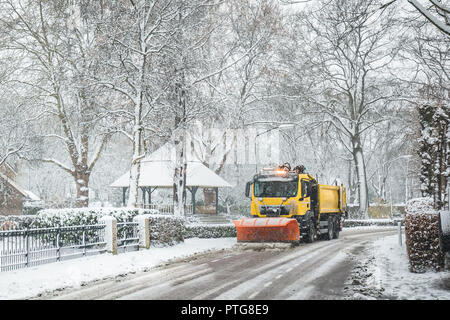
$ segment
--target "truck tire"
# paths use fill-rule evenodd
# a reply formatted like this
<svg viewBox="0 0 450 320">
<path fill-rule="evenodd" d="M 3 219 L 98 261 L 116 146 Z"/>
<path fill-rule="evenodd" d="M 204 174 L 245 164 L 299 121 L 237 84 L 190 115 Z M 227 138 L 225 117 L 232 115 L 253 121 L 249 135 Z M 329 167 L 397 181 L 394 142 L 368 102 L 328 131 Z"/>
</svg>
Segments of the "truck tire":
<svg viewBox="0 0 450 320">
<path fill-rule="evenodd" d="M 440 245 L 443 252 L 450 252 L 450 211 L 441 211 L 440 214 L 439 221 L 440 241 Z"/>
<path fill-rule="evenodd" d="M 314 225 L 312 221 L 310 220 L 308 224 L 309 224 L 308 231 L 306 235 L 305 241 L 306 243 L 310 243 L 314 242 L 315 238 L 315 234 L 316 234 Z"/>
<path fill-rule="evenodd" d="M 338 219 L 334 219 L 335 221 L 334 226 L 333 239 L 338 239 L 339 237 L 340 229 L 340 225 Z"/>
<path fill-rule="evenodd" d="M 324 237 L 325 237 L 325 240 L 332 240 L 334 235 L 334 220 L 332 216 L 328 216 L 328 221 L 327 232 Z"/>
</svg>

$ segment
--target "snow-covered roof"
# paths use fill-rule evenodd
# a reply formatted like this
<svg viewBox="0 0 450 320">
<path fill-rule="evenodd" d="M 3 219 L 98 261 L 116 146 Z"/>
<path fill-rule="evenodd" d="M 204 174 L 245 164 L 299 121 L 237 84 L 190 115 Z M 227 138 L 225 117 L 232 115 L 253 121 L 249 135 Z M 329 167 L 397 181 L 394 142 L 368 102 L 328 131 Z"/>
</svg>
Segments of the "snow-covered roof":
<svg viewBox="0 0 450 320">
<path fill-rule="evenodd" d="M 28 197 L 28 195 L 25 189 L 24 189 L 20 186 L 14 181 L 7 177 L 7 176 L 0 172 L 0 178 L 2 178 L 4 180 L 11 186 L 15 189 L 21 194 L 25 197 Z"/>
<path fill-rule="evenodd" d="M 29 200 L 34 201 L 39 201 L 41 200 L 37 195 L 32 192 L 28 190 L 24 190 L 26 193 Z"/>
<path fill-rule="evenodd" d="M 154 152 L 149 156 L 141 160 L 141 165 L 140 176 L 138 184 L 142 187 L 160 187 L 173 188 L 173 182 L 175 155 L 175 149 L 171 144 L 166 144 Z M 189 152 L 186 155 L 187 160 L 186 179 L 186 187 L 194 186 L 201 187 L 233 187 L 227 182 L 213 171 L 207 167 L 197 158 Z M 109 186 L 113 187 L 129 187 L 129 183 L 130 171 L 121 176 Z"/>
<path fill-rule="evenodd" d="M 7 183 L 15 189 L 21 194 L 28 200 L 33 201 L 39 201 L 41 200 L 37 195 L 30 191 L 23 188 L 14 181 L 7 177 L 7 176 L 0 172 L 0 178 L 4 179 L 3 180 L 7 181 Z"/>
</svg>

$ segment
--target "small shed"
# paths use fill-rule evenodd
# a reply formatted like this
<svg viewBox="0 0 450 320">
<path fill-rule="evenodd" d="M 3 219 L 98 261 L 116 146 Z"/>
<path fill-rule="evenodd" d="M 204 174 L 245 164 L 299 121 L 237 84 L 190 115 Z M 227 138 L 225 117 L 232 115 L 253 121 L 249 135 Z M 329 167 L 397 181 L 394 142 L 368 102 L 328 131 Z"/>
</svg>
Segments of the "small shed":
<svg viewBox="0 0 450 320">
<path fill-rule="evenodd" d="M 24 209 L 27 205 L 27 202 L 40 201 L 39 197 L 30 191 L 26 190 L 15 181 L 17 174 L 12 168 L 11 166 L 3 164 L 0 168 L 0 215 L 19 215 L 23 214 Z"/>
<path fill-rule="evenodd" d="M 141 160 L 141 166 L 138 184 L 142 191 L 143 197 L 143 203 L 145 206 L 148 198 L 148 204 L 152 205 L 151 194 L 158 188 L 173 188 L 173 181 L 175 157 L 175 149 L 172 144 L 167 143 L 147 157 Z M 192 211 L 195 215 L 195 199 L 196 193 L 199 188 L 210 188 L 215 189 L 216 195 L 216 214 L 218 206 L 218 196 L 219 188 L 230 187 L 233 186 L 206 166 L 196 157 L 189 152 L 187 154 L 186 183 L 186 188 L 190 191 L 193 205 Z M 123 204 L 125 205 L 126 190 L 129 188 L 129 182 L 130 172 L 128 171 L 111 184 L 110 187 L 122 188 L 123 192 Z"/>
</svg>

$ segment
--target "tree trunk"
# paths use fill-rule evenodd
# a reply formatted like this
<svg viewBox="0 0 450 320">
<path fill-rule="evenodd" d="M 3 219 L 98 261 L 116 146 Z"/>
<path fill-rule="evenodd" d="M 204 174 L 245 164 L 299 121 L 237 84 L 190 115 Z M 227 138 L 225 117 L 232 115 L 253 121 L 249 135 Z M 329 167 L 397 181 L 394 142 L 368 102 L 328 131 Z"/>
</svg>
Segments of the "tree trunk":
<svg viewBox="0 0 450 320">
<path fill-rule="evenodd" d="M 361 147 L 357 146 L 357 147 L 353 149 L 353 156 L 356 168 L 357 182 L 358 187 L 359 209 L 360 216 L 364 216 L 364 218 L 368 218 L 368 211 L 369 203 L 368 192 L 368 188 L 365 163 L 363 152 Z"/>
<path fill-rule="evenodd" d="M 138 194 L 140 173 L 141 161 L 143 145 L 142 142 L 142 129 L 140 126 L 136 126 L 133 137 L 134 137 L 133 146 L 133 158 L 130 172 L 130 176 L 129 195 L 127 206 L 130 207 L 136 207 L 138 202 Z"/>
<path fill-rule="evenodd" d="M 175 159 L 175 165 L 174 178 L 173 191 L 174 211 L 174 215 L 179 216 L 185 216 L 186 192 L 186 173 L 187 163 L 186 159 L 185 138 L 184 130 L 177 128 L 174 132 Z"/>
<path fill-rule="evenodd" d="M 140 173 L 141 163 L 141 159 L 144 155 L 143 148 L 143 130 L 141 121 L 142 107 L 142 103 L 140 102 L 135 106 L 135 110 L 134 121 L 135 124 L 133 132 L 133 156 L 132 163 L 130 171 L 130 175 L 129 196 L 127 206 L 130 207 L 136 207 L 138 202 L 138 194 Z"/>
<path fill-rule="evenodd" d="M 133 147 L 133 156 L 130 174 L 130 183 L 129 190 L 128 207 L 136 207 L 138 202 L 138 195 L 141 161 L 145 154 L 144 150 L 143 135 L 143 129 L 142 116 L 144 105 L 145 72 L 147 61 L 146 55 L 142 55 L 140 58 L 139 74 L 138 81 L 139 81 L 134 110 Z M 141 43 L 141 49 L 145 51 L 145 43 Z"/>
<path fill-rule="evenodd" d="M 76 171 L 74 177 L 76 185 L 76 202 L 75 206 L 79 208 L 84 207 L 88 207 L 89 203 L 89 187 L 88 189 L 90 174 L 86 170 L 81 169 L 81 170 Z"/>
</svg>

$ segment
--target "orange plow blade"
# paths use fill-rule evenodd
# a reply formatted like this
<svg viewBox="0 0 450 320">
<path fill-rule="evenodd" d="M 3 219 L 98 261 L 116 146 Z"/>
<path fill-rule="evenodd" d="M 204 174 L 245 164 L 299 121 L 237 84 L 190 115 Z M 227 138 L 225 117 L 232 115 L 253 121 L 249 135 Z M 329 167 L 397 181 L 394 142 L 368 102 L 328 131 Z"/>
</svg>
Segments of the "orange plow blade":
<svg viewBox="0 0 450 320">
<path fill-rule="evenodd" d="M 299 226 L 296 219 L 282 218 L 244 218 L 240 220 L 234 220 L 237 232 L 237 242 L 294 242 L 300 240 Z"/>
</svg>

